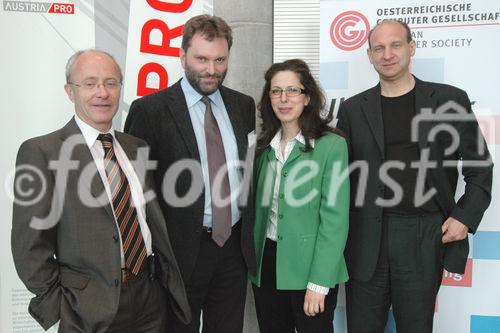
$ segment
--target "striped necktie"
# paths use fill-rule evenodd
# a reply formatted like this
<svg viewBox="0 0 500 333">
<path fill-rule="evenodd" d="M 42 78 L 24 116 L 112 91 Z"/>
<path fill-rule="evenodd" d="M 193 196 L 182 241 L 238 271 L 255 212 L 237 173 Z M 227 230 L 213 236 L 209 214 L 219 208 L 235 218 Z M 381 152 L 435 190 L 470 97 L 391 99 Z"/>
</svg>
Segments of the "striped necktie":
<svg viewBox="0 0 500 333">
<path fill-rule="evenodd" d="M 105 170 L 110 187 L 113 208 L 118 226 L 120 230 L 126 267 L 135 275 L 137 275 L 147 254 L 145 245 L 140 228 L 135 207 L 131 203 L 131 193 L 129 184 L 127 179 L 117 160 L 113 147 L 113 138 L 111 134 L 108 133 L 104 134 L 99 134 L 98 138 L 102 143 L 105 152 L 104 161 Z"/>
</svg>

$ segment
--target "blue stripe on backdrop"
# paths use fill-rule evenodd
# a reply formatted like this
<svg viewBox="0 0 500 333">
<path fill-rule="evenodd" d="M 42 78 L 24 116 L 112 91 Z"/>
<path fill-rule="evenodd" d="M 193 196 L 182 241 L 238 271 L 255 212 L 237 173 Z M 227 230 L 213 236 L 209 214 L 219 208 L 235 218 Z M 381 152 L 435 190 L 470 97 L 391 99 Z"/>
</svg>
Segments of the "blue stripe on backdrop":
<svg viewBox="0 0 500 333">
<path fill-rule="evenodd" d="M 320 63 L 320 73 L 324 73 L 320 76 L 321 84 L 323 89 L 331 90 L 336 89 L 348 89 L 348 76 L 349 62 L 345 61 L 336 61 L 332 62 L 324 62 Z"/>
<path fill-rule="evenodd" d="M 414 58 L 412 61 L 412 70 L 414 74 L 422 80 L 436 82 L 440 83 L 444 83 L 445 58 L 430 58 L 422 59 Z"/>
<path fill-rule="evenodd" d="M 500 260 L 500 232 L 479 231 L 474 235 L 473 244 L 473 259 L 479 259 Z"/>
<path fill-rule="evenodd" d="M 500 317 L 496 316 L 486 316 L 472 315 L 470 323 L 470 333 L 496 333 L 500 332 Z"/>
</svg>

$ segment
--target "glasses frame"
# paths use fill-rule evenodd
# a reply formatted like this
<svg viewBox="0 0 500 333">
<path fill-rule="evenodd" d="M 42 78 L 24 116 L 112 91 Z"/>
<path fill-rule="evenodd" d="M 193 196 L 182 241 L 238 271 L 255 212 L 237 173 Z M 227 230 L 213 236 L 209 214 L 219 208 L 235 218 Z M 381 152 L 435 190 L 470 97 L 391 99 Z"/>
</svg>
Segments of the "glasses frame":
<svg viewBox="0 0 500 333">
<path fill-rule="evenodd" d="M 289 86 L 284 89 L 280 88 L 272 88 L 270 89 L 269 94 L 270 98 L 273 99 L 281 98 L 284 91 L 287 97 L 296 97 L 302 94 L 306 94 L 307 92 L 307 90 L 306 89 L 295 86 Z M 295 94 L 290 95 L 289 91 L 287 91 L 291 88 L 297 88 L 299 91 L 299 93 L 295 95 Z M 280 91 L 279 95 L 273 95 L 272 90 L 277 90 L 279 89 Z"/>
<path fill-rule="evenodd" d="M 106 85 L 106 81 L 102 82 L 95 83 L 95 86 L 91 87 L 87 87 L 84 83 L 67 82 L 68 84 L 84 89 L 82 90 L 90 91 L 94 91 L 98 90 L 101 86 L 108 90 L 116 90 L 122 87 L 122 83 L 121 81 L 117 81 L 116 80 L 117 85 L 112 87 L 107 87 Z M 115 81 L 113 81 L 113 85 L 115 82 Z"/>
</svg>

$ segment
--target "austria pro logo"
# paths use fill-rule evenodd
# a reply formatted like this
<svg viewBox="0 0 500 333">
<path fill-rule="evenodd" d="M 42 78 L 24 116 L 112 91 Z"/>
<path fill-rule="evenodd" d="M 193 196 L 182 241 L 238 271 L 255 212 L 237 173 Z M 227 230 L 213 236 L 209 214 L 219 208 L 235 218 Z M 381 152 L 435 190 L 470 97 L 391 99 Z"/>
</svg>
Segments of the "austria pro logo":
<svg viewBox="0 0 500 333">
<path fill-rule="evenodd" d="M 74 4 L 66 3 L 39 2 L 18 1 L 3 1 L 3 10 L 6 11 L 23 12 L 40 13 L 63 14 L 74 14 Z"/>
<path fill-rule="evenodd" d="M 334 45 L 338 48 L 345 51 L 352 51 L 361 47 L 367 40 L 370 27 L 368 20 L 364 15 L 356 11 L 346 11 L 337 16 L 333 21 L 330 28 L 330 37 Z"/>
</svg>

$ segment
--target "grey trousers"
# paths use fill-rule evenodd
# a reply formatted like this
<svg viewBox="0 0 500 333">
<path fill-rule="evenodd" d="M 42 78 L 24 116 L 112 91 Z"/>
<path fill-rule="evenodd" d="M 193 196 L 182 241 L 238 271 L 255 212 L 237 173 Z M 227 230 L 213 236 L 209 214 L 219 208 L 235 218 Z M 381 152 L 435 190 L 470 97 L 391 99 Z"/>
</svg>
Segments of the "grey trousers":
<svg viewBox="0 0 500 333">
<path fill-rule="evenodd" d="M 166 314 L 166 304 L 167 298 L 164 290 L 157 280 L 152 281 L 148 278 L 148 274 L 144 274 L 137 280 L 131 281 L 126 284 L 122 284 L 118 310 L 116 316 L 107 331 L 109 333 L 129 333 L 163 333 L 167 331 Z"/>
</svg>

